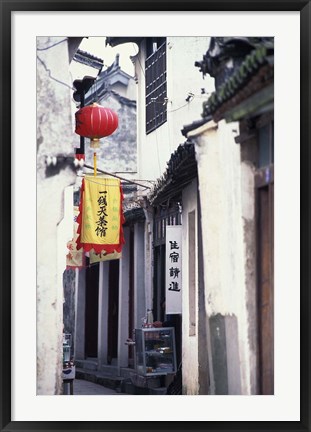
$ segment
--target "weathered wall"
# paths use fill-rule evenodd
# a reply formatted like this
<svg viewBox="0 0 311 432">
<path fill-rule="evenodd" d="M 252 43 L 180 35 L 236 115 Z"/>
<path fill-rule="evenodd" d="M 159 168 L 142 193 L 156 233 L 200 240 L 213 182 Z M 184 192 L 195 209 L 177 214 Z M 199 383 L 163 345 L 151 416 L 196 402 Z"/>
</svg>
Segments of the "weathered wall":
<svg viewBox="0 0 311 432">
<path fill-rule="evenodd" d="M 63 218 L 63 190 L 75 181 L 75 171 L 63 160 L 48 170 L 46 164 L 46 156 L 73 156 L 73 137 L 71 113 L 71 85 L 68 67 L 69 63 L 67 40 L 53 46 L 65 38 L 45 37 L 37 37 L 37 189 L 37 393 L 47 395 L 60 394 L 62 390 L 61 372 L 62 368 L 62 320 L 63 294 L 62 279 L 58 273 L 58 245 L 57 226 Z"/>
<path fill-rule="evenodd" d="M 73 223 L 74 219 L 73 204 L 73 187 L 71 186 L 64 189 L 64 203 L 63 218 L 57 227 L 58 249 L 57 253 L 58 255 L 58 284 L 63 287 L 63 316 L 64 332 L 72 334 L 72 346 L 71 355 L 73 355 L 74 350 L 75 306 L 75 287 L 76 283 L 75 270 L 73 269 L 66 270 L 66 256 L 68 252 L 67 243 L 73 239 Z"/>
<path fill-rule="evenodd" d="M 240 148 L 234 141 L 234 134 L 238 132 L 238 125 L 233 123 L 228 125 L 221 121 L 217 126 L 212 122 L 191 133 L 196 141 L 196 151 L 198 163 L 200 198 L 201 197 L 204 270 L 206 309 L 209 318 L 210 340 L 213 361 L 212 366 L 215 386 L 214 390 L 216 394 L 251 394 L 252 357 L 249 329 L 251 325 L 248 313 L 248 274 L 245 267 L 246 241 L 244 234 L 244 224 L 242 203 L 246 204 L 249 199 L 249 188 L 245 187 L 245 178 L 242 174 L 240 155 Z"/>
<path fill-rule="evenodd" d="M 258 338 L 257 340 L 258 328 L 257 295 L 257 258 L 256 235 L 255 198 L 255 190 L 254 177 L 255 167 L 254 160 L 256 148 L 256 139 L 252 142 L 248 141 L 246 145 L 241 145 L 241 198 L 243 226 L 243 241 L 245 257 L 244 267 L 246 284 L 246 301 L 249 327 L 248 328 L 249 353 L 250 357 L 250 390 L 251 394 L 258 394 Z"/>
<path fill-rule="evenodd" d="M 199 394 L 198 344 L 199 344 L 198 319 L 198 252 L 198 248 L 189 245 L 189 234 L 188 217 L 191 211 L 197 221 L 197 182 L 195 179 L 191 184 L 184 189 L 182 198 L 183 206 L 183 211 L 182 215 L 183 219 L 182 244 L 182 332 L 182 359 L 183 381 L 183 394 L 190 395 Z M 190 322 L 190 290 L 193 290 L 194 298 L 193 302 L 195 310 L 195 322 Z M 195 278 L 192 284 L 189 275 L 189 257 L 194 257 L 195 269 Z M 196 223 L 194 235 L 197 240 L 197 223 Z"/>
</svg>

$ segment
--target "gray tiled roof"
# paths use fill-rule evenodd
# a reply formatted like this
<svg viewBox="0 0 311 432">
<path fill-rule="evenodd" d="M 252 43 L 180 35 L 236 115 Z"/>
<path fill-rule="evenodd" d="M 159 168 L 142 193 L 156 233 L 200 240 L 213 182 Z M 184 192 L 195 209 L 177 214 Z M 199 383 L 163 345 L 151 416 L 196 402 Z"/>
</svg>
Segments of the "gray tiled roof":
<svg viewBox="0 0 311 432">
<path fill-rule="evenodd" d="M 223 117 L 224 113 L 241 103 L 254 94 L 273 84 L 274 68 L 274 37 L 212 37 L 207 52 L 203 56 L 202 61 L 195 62 L 195 66 L 198 67 L 204 76 L 208 74 L 215 79 L 215 90 L 206 102 L 203 103 L 203 112 L 202 117 L 205 118 L 212 115 L 216 121 Z"/>
<path fill-rule="evenodd" d="M 183 188 L 193 180 L 197 175 L 197 164 L 196 162 L 194 145 L 191 141 L 187 141 L 183 144 L 180 144 L 176 150 L 171 156 L 170 160 L 167 164 L 167 168 L 165 172 L 156 182 L 153 188 L 149 193 L 147 197 L 150 203 L 154 205 L 167 200 L 172 196 L 174 196 L 181 192 Z"/>
<path fill-rule="evenodd" d="M 247 85 L 252 78 L 265 66 L 266 73 L 262 74 L 261 84 L 264 86 L 266 81 L 270 81 L 273 76 L 273 65 L 274 59 L 266 46 L 259 46 L 249 54 L 245 58 L 241 65 L 237 68 L 229 79 L 216 91 L 209 98 L 203 105 L 203 116 L 205 117 L 213 113 L 223 104 L 230 99 L 235 96 L 237 92 Z"/>
</svg>

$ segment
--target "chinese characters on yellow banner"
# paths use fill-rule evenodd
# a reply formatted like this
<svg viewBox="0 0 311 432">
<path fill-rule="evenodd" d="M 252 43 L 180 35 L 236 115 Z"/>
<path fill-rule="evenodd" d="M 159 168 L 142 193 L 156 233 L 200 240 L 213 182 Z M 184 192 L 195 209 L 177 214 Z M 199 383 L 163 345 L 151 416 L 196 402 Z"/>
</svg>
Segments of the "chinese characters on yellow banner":
<svg viewBox="0 0 311 432">
<path fill-rule="evenodd" d="M 123 195 L 121 185 L 119 179 L 96 176 L 85 176 L 82 183 L 81 192 L 81 197 L 78 220 L 79 225 L 78 230 L 79 237 L 76 244 L 79 250 L 82 246 L 85 251 L 90 251 L 93 249 L 96 254 L 100 254 L 102 251 L 106 254 L 115 253 L 120 253 L 124 244 L 123 229 L 124 218 L 122 208 Z"/>
</svg>

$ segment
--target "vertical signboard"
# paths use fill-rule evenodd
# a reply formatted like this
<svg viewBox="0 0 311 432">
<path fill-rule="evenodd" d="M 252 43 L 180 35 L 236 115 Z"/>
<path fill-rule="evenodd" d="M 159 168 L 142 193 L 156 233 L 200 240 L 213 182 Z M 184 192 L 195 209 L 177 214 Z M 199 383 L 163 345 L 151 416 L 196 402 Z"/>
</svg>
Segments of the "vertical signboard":
<svg viewBox="0 0 311 432">
<path fill-rule="evenodd" d="M 166 314 L 182 314 L 182 238 L 182 225 L 167 225 L 166 228 L 166 282 Z"/>
</svg>

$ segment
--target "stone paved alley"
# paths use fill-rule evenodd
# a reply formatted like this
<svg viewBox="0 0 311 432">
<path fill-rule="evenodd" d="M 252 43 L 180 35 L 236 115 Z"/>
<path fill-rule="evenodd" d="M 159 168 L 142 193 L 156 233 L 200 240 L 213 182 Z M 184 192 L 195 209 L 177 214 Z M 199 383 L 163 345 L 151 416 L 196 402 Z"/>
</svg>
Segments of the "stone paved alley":
<svg viewBox="0 0 311 432">
<path fill-rule="evenodd" d="M 85 380 L 75 379 L 73 383 L 73 394 L 76 395 L 124 395 L 124 393 L 119 393 L 112 389 L 110 389 L 101 385 L 88 381 Z"/>
</svg>

